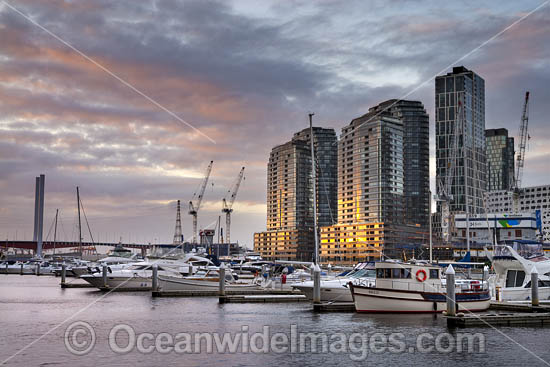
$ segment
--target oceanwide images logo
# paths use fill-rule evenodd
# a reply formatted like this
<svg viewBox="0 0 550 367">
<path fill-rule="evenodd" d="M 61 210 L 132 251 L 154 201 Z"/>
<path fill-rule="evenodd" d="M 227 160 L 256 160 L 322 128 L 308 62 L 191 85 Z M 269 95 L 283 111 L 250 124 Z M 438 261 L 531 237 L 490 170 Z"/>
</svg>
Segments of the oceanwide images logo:
<svg viewBox="0 0 550 367">
<path fill-rule="evenodd" d="M 370 353 L 440 353 L 444 354 L 455 353 L 485 353 L 485 339 L 483 334 L 458 333 L 454 334 L 444 333 L 435 334 L 425 333 L 420 334 L 412 341 L 407 339 L 403 333 L 342 333 L 300 332 L 297 324 L 292 324 L 287 332 L 272 332 L 272 326 L 263 326 L 261 331 L 252 332 L 248 325 L 243 325 L 237 332 L 215 333 L 202 332 L 192 333 L 187 332 L 173 333 L 162 332 L 158 333 L 143 332 L 138 334 L 131 325 L 119 324 L 111 328 L 105 339 L 110 350 L 117 354 L 136 352 L 146 354 L 154 353 L 165 354 L 171 353 L 184 354 L 248 354 L 293 354 L 298 353 L 329 354 L 347 354 L 352 361 L 364 361 Z M 82 321 L 77 321 L 67 327 L 64 337 L 65 346 L 70 353 L 77 355 L 86 355 L 94 349 L 96 342 L 96 334 L 91 325 Z"/>
</svg>

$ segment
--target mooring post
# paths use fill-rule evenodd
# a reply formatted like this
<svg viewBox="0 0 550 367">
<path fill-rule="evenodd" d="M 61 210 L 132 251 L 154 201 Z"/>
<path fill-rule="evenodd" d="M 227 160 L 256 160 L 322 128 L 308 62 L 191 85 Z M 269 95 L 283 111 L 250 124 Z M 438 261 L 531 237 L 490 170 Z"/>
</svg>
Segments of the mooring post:
<svg viewBox="0 0 550 367">
<path fill-rule="evenodd" d="M 8 267 L 9 265 L 7 261 L 6 260 L 5 266 L 5 270 L 6 276 L 8 273 Z"/>
<path fill-rule="evenodd" d="M 108 269 L 107 265 L 104 264 L 102 267 L 102 284 L 103 288 L 107 288 L 107 275 Z"/>
<path fill-rule="evenodd" d="M 23 275 L 24 273 L 24 265 L 22 262 L 20 265 L 20 275 Z"/>
<path fill-rule="evenodd" d="M 313 303 L 318 305 L 321 301 L 320 282 L 321 270 L 318 264 L 314 264 L 313 275 L 313 281 L 314 285 L 313 294 Z"/>
<path fill-rule="evenodd" d="M 158 292 L 158 266 L 156 263 L 152 265 L 152 291 L 153 293 Z"/>
<path fill-rule="evenodd" d="M 538 283 L 538 271 L 534 265 L 531 271 L 531 296 L 532 306 L 539 306 L 539 302 Z"/>
<path fill-rule="evenodd" d="M 40 263 L 38 263 L 36 264 L 36 268 L 35 272 L 37 276 L 40 276 Z"/>
<path fill-rule="evenodd" d="M 62 264 L 61 273 L 61 285 L 64 285 L 66 282 L 66 264 Z"/>
<path fill-rule="evenodd" d="M 452 266 L 453 265 L 449 265 L 445 273 L 446 275 L 447 302 L 447 316 L 456 316 L 456 309 L 455 286 L 455 272 Z"/>
<path fill-rule="evenodd" d="M 488 285 L 489 277 L 489 268 L 486 264 L 483 269 L 482 287 L 482 289 L 485 289 L 484 282 L 487 282 L 487 288 L 489 288 L 489 283 Z"/>
<path fill-rule="evenodd" d="M 223 262 L 220 266 L 219 271 L 219 296 L 221 297 L 225 297 L 226 294 L 225 289 L 225 270 L 226 270 L 224 265 Z"/>
</svg>

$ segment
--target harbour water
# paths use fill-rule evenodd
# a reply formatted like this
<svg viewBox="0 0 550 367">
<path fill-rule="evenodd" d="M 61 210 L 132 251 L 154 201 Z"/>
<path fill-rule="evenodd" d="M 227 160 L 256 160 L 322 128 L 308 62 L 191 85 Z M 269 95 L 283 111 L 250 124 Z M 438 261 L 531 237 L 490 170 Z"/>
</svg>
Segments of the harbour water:
<svg viewBox="0 0 550 367">
<path fill-rule="evenodd" d="M 538 327 L 510 327 L 449 330 L 441 315 L 373 315 L 350 313 L 313 313 L 309 303 L 265 304 L 218 304 L 218 298 L 152 298 L 149 292 L 137 293 L 103 293 L 94 289 L 60 289 L 59 278 L 45 276 L 0 275 L 0 361 L 9 366 L 47 366 L 60 365 L 83 366 L 150 366 L 154 365 L 203 366 L 251 366 L 270 365 L 287 366 L 356 365 L 403 365 L 414 366 L 447 365 L 468 366 L 489 365 L 512 366 L 524 365 L 535 366 L 550 364 L 550 352 L 548 340 L 550 329 Z M 199 333 L 209 335 L 229 333 L 248 336 L 248 347 L 239 346 L 236 351 L 209 349 L 204 335 L 202 347 L 197 349 L 192 345 L 188 350 L 174 350 L 175 344 L 187 335 L 194 337 Z M 92 328 L 95 338 L 92 348 L 83 355 L 66 345 L 66 335 L 77 320 Z M 312 333 L 326 336 L 330 342 L 325 352 L 322 338 L 318 340 L 318 351 L 311 352 L 311 345 L 289 342 L 286 350 L 284 340 L 277 345 L 271 345 L 273 336 L 279 333 L 288 336 Z M 475 335 L 474 350 L 460 350 L 457 346 L 448 342 L 457 339 L 465 333 Z M 135 347 L 127 352 L 122 351 L 131 337 L 128 327 L 141 340 L 146 349 Z M 91 340 L 90 336 L 82 334 L 67 337 L 78 347 Z M 114 351 L 108 337 L 114 327 L 119 330 L 114 339 L 119 349 Z M 258 341 L 262 332 L 267 336 L 270 344 L 266 351 Z M 347 340 L 346 345 L 335 343 L 335 336 L 343 333 L 340 340 Z M 423 341 L 418 348 L 419 337 Z M 160 345 L 154 345 L 161 338 Z"/>
</svg>

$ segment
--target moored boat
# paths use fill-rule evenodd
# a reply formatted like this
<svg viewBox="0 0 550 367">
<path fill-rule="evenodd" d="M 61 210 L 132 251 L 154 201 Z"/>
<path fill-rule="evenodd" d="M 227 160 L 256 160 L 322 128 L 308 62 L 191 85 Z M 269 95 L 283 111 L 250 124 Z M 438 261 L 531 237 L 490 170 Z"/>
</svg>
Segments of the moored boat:
<svg viewBox="0 0 550 367">
<path fill-rule="evenodd" d="M 446 310 L 446 290 L 441 281 L 441 268 L 427 264 L 415 263 L 380 262 L 376 264 L 376 276 L 375 285 L 370 287 L 349 283 L 357 312 L 384 313 L 436 313 Z M 482 311 L 487 310 L 490 304 L 490 294 L 488 288 L 479 290 L 462 290 L 456 294 L 456 303 L 459 311 Z"/>
</svg>

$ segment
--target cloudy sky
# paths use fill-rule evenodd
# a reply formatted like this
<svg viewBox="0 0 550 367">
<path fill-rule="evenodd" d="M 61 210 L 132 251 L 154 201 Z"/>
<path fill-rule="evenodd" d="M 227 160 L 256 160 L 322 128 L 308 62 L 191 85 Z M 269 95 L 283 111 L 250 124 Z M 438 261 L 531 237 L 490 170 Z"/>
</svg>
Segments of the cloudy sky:
<svg viewBox="0 0 550 367">
<path fill-rule="evenodd" d="M 524 178 L 525 186 L 550 183 L 547 107 L 550 99 L 550 5 L 542 1 L 344 1 L 111 1 L 0 1 L 0 238 L 32 239 L 34 176 L 46 173 L 45 238 L 57 207 L 61 213 L 60 238 L 75 240 L 76 186 L 80 186 L 83 203 L 95 239 L 110 241 L 172 242 L 176 199 L 183 200 L 183 233 L 190 238 L 191 222 L 186 208 L 210 159 L 215 163 L 199 219 L 200 226 L 213 226 L 221 212 L 221 200 L 242 166 L 246 166 L 245 178 L 234 206 L 232 238 L 251 247 L 253 231 L 265 230 L 266 166 L 270 149 L 307 125 L 307 112 L 315 111 L 315 124 L 338 130 L 382 100 L 406 97 L 424 102 L 433 125 L 434 77 L 458 63 L 478 72 L 486 81 L 486 128 L 506 127 L 517 136 L 524 91 L 531 90 L 530 140 Z M 536 11 L 473 53 L 476 48 L 538 7 Z"/>
</svg>

